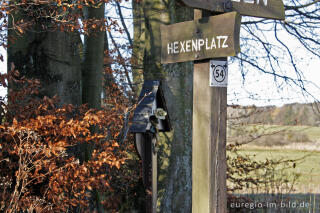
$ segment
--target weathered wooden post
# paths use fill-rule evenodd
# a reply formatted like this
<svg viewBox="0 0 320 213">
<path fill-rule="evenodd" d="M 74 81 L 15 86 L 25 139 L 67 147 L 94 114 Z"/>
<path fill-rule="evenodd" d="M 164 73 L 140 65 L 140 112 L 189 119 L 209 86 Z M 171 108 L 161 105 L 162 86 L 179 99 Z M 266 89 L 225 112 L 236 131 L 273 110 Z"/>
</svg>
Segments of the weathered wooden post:
<svg viewBox="0 0 320 213">
<path fill-rule="evenodd" d="M 170 25 L 162 25 L 161 30 L 162 50 L 161 57 L 162 63 L 173 63 L 187 61 L 194 61 L 193 100 L 193 126 L 192 169 L 192 213 L 227 213 L 226 178 L 226 129 L 227 107 L 227 93 L 228 63 L 226 57 L 236 55 L 240 50 L 239 39 L 241 19 L 240 15 L 244 15 L 278 19 L 284 19 L 284 6 L 281 0 L 182 0 L 187 6 L 203 10 L 195 10 L 194 21 L 183 22 Z M 222 13 L 216 16 L 217 12 Z"/>
<path fill-rule="evenodd" d="M 193 124 L 192 171 L 193 183 L 192 194 L 192 212 L 220 213 L 225 213 L 227 208 L 226 177 L 226 130 L 227 108 L 227 69 L 228 63 L 227 58 L 219 58 L 221 59 L 199 61 L 194 63 L 193 96 Z M 206 16 L 205 12 L 200 10 L 195 10 L 194 15 L 195 20 L 202 18 Z M 218 67 L 217 62 L 222 65 L 220 69 L 215 69 L 212 73 L 212 68 Z M 214 79 L 217 82 L 224 82 L 221 85 L 213 84 Z M 220 23 L 230 24 L 227 19 Z M 238 19 L 236 24 L 240 26 L 240 19 Z M 225 35 L 229 37 L 231 35 Z M 217 76 L 217 78 L 212 78 Z"/>
<path fill-rule="evenodd" d="M 130 128 L 130 132 L 135 134 L 135 142 L 136 148 L 142 161 L 143 182 L 146 190 L 146 213 L 156 213 L 157 205 L 157 150 L 156 145 L 158 132 L 164 132 L 171 131 L 171 125 L 169 117 L 167 113 L 167 109 L 160 81 L 145 81 L 140 94 L 137 108 L 135 109 L 131 127 Z"/>
<path fill-rule="evenodd" d="M 240 51 L 239 42 L 239 34 L 241 17 L 235 12 L 227 13 L 220 15 L 208 17 L 203 17 L 202 11 L 198 10 L 195 13 L 195 20 L 166 26 L 162 26 L 162 58 L 164 63 L 186 61 L 195 60 L 194 67 L 193 94 L 193 126 L 192 139 L 193 143 L 192 152 L 192 211 L 195 213 L 225 213 L 227 205 L 226 200 L 226 136 L 227 83 L 227 56 L 231 56 L 236 54 Z M 208 60 L 208 58 L 217 58 L 214 60 Z"/>
</svg>

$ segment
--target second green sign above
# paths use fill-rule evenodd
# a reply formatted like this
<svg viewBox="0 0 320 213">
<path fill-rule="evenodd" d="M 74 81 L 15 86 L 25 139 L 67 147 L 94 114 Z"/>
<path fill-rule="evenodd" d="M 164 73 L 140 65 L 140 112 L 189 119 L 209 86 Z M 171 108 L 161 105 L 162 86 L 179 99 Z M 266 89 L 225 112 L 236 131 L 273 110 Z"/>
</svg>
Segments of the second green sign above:
<svg viewBox="0 0 320 213">
<path fill-rule="evenodd" d="M 161 60 L 162 63 L 172 63 L 205 59 L 210 58 L 233 56 L 240 52 L 239 37 L 240 32 L 241 16 L 235 12 L 232 12 L 201 19 L 195 21 L 191 21 L 168 25 L 161 25 L 161 43 L 162 47 Z"/>
</svg>

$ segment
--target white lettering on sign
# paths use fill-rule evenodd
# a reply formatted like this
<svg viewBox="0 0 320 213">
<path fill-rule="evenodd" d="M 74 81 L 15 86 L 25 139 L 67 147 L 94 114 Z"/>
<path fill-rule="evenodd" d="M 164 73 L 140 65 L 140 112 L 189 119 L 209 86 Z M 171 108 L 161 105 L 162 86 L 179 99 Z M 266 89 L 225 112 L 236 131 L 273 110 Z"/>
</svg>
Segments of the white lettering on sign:
<svg viewBox="0 0 320 213">
<path fill-rule="evenodd" d="M 167 51 L 168 55 L 173 54 L 185 53 L 192 52 L 198 52 L 204 49 L 208 51 L 216 49 L 224 48 L 228 48 L 228 36 L 221 35 L 221 36 L 212 37 L 212 39 L 207 38 L 203 39 L 196 39 L 180 41 L 175 41 L 167 44 Z"/>
<path fill-rule="evenodd" d="M 180 47 L 181 51 L 179 52 L 185 52 L 184 46 L 186 45 L 184 45 L 186 41 L 182 41 L 181 43 L 180 41 Z"/>
<path fill-rule="evenodd" d="M 190 46 L 191 48 L 191 40 L 187 40 L 186 43 L 186 52 L 190 52 L 191 51 Z"/>
<path fill-rule="evenodd" d="M 203 39 L 199 39 L 198 42 L 198 46 L 200 50 L 201 48 L 204 44 L 204 40 Z"/>
<path fill-rule="evenodd" d="M 174 44 L 174 53 L 176 54 L 180 52 L 178 51 L 179 49 L 178 45 L 180 43 L 177 41 L 175 41 Z"/>
<path fill-rule="evenodd" d="M 197 51 L 198 51 L 198 47 L 197 43 L 198 45 L 197 38 L 196 40 L 192 40 L 192 52 Z"/>
<path fill-rule="evenodd" d="M 172 50 L 173 52 L 173 43 L 168 43 L 167 46 L 168 53 L 169 55 Z"/>
<path fill-rule="evenodd" d="M 260 4 L 260 0 L 243 0 L 243 3 L 258 4 Z M 267 6 L 268 0 L 263 0 L 264 7 L 265 6 Z M 241 2 L 241 0 L 230 0 L 236 2 Z"/>
</svg>

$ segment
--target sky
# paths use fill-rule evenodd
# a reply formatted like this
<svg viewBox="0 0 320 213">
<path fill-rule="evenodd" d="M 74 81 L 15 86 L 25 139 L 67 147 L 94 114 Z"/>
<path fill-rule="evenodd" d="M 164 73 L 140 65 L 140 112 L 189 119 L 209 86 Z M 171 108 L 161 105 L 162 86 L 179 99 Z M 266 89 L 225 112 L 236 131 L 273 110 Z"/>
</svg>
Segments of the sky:
<svg viewBox="0 0 320 213">
<path fill-rule="evenodd" d="M 306 97 L 299 88 L 287 86 L 283 86 L 280 90 L 277 86 L 273 76 L 267 75 L 256 71 L 248 70 L 245 80 L 242 77 L 239 66 L 238 64 L 234 63 L 229 64 L 228 89 L 228 104 L 247 105 L 254 105 L 258 106 L 273 105 L 280 106 L 284 104 L 297 102 L 301 103 L 314 102 L 315 98 L 320 101 L 320 60 L 314 57 L 309 58 L 298 64 L 303 69 L 304 79 L 305 79 L 313 83 L 313 86 L 311 83 L 306 86 L 307 90 L 315 97 Z M 123 10 L 129 30 L 132 35 L 133 29 L 131 7 L 131 1 L 121 3 L 126 7 Z M 295 56 L 300 57 L 311 55 L 301 48 L 299 48 L 298 41 L 292 39 L 292 42 L 290 42 L 291 48 L 295 49 Z M 4 62 L 1 62 L 0 68 L 2 73 L 6 72 L 6 58 L 7 60 L 5 49 L 0 49 L 0 53 L 4 55 Z M 111 9 L 106 7 L 107 15 L 116 18 L 117 14 L 115 10 L 109 10 Z M 6 89 L 0 87 L 0 95 L 6 95 Z M 124 41 L 120 35 L 117 41 L 122 44 Z M 285 40 L 287 35 L 283 34 Z"/>
<path fill-rule="evenodd" d="M 306 88 L 315 97 L 305 97 L 302 90 L 296 87 L 284 86 L 283 89 L 277 89 L 277 86 L 273 76 L 256 72 L 248 72 L 245 80 L 243 80 L 239 68 L 236 64 L 231 64 L 229 67 L 228 97 L 228 104 L 251 105 L 262 106 L 269 105 L 273 105 L 280 106 L 285 104 L 299 102 L 299 103 L 314 102 L 315 98 L 320 101 L 320 69 L 320 59 L 316 60 L 313 60 L 304 64 L 304 78 L 309 81 L 316 85 L 309 84 Z"/>
<path fill-rule="evenodd" d="M 249 79 L 242 83 L 241 76 L 234 68 L 229 68 L 229 73 L 228 104 L 247 105 L 254 105 L 258 106 L 273 105 L 280 106 L 285 104 L 294 103 L 307 103 L 314 102 L 314 98 L 307 98 L 303 95 L 301 90 L 297 88 L 288 87 L 281 90 L 277 90 L 276 87 L 277 85 L 273 82 L 274 78 L 264 75 L 252 75 L 246 77 Z M 319 99 L 319 89 L 312 87 L 308 90 Z M 316 76 L 309 79 L 319 79 L 320 76 L 314 72 L 311 72 L 307 75 L 312 76 Z"/>
<path fill-rule="evenodd" d="M 284 32 L 279 32 L 281 37 L 283 40 L 290 39 L 290 48 L 294 49 L 295 58 L 300 58 L 308 56 L 308 60 L 300 62 L 298 65 L 303 71 L 304 79 L 311 81 L 317 86 L 307 85 L 306 87 L 309 92 L 315 96 L 313 97 L 306 97 L 299 88 L 282 85 L 280 89 L 276 84 L 280 82 L 275 82 L 273 76 L 268 75 L 252 70 L 248 70 L 248 72 L 245 81 L 243 79 L 238 64 L 234 63 L 229 65 L 228 99 L 228 104 L 249 105 L 263 106 L 268 105 L 273 105 L 280 106 L 289 103 L 300 102 L 298 103 L 314 102 L 316 97 L 316 99 L 320 100 L 320 70 L 319 72 L 320 64 L 320 59 L 314 57 L 310 59 L 310 54 L 303 50 L 296 39 L 291 38 Z M 132 15 L 130 9 L 124 9 L 124 13 L 128 19 L 126 20 L 131 31 L 133 30 L 132 23 Z M 295 75 L 291 68 L 291 67 L 284 65 L 284 69 L 287 69 L 286 74 L 295 78 Z M 131 2 L 125 3 L 127 8 L 131 8 Z M 266 34 L 265 36 L 269 38 L 274 36 Z M 116 16 L 114 12 L 110 12 L 114 17 Z M 240 33 L 244 33 L 242 29 Z"/>
<path fill-rule="evenodd" d="M 284 104 L 299 102 L 300 103 L 304 103 L 313 102 L 320 99 L 320 59 L 313 55 L 305 49 L 301 47 L 299 40 L 287 34 L 287 32 L 278 30 L 280 40 L 287 43 L 292 51 L 294 59 L 297 59 L 297 66 L 302 72 L 302 78 L 308 82 L 305 85 L 306 89 L 313 97 L 307 95 L 299 87 L 292 87 L 283 83 L 277 79 L 277 83 L 272 75 L 264 74 L 258 71 L 252 70 L 248 70 L 245 81 L 242 78 L 240 68 L 237 63 L 230 64 L 229 71 L 228 103 L 231 104 L 264 106 L 265 105 L 273 105 L 280 106 Z M 280 57 L 279 61 L 286 75 L 293 78 L 297 77 L 289 61 L 288 57 L 283 59 Z M 276 42 L 274 38 L 274 31 L 269 32 L 264 32 L 263 36 L 267 38 L 271 43 Z M 246 36 L 244 30 L 241 30 L 241 36 Z M 262 27 L 268 28 L 273 25 L 267 25 Z M 281 51 L 277 55 L 281 56 Z M 264 60 L 260 60 L 262 65 Z"/>
</svg>

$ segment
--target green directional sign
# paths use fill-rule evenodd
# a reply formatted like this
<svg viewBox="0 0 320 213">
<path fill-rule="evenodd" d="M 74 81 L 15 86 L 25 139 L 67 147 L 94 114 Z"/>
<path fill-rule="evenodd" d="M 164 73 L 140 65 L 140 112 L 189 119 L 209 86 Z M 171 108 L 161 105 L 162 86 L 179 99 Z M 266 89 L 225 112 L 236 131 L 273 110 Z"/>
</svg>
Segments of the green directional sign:
<svg viewBox="0 0 320 213">
<path fill-rule="evenodd" d="M 241 17 L 236 11 L 215 16 L 208 17 L 197 20 L 178 23 L 170 25 L 161 25 L 161 63 L 172 63 L 199 60 L 209 58 L 233 56 L 240 52 L 239 37 L 241 21 Z"/>
<path fill-rule="evenodd" d="M 285 19 L 285 14 L 284 5 L 282 0 L 181 0 L 188 6 L 194 8 L 202 9 L 219 12 L 236 11 L 242 15 L 249 16 L 259 17 L 263 18 L 267 18 L 283 20 Z"/>
</svg>

